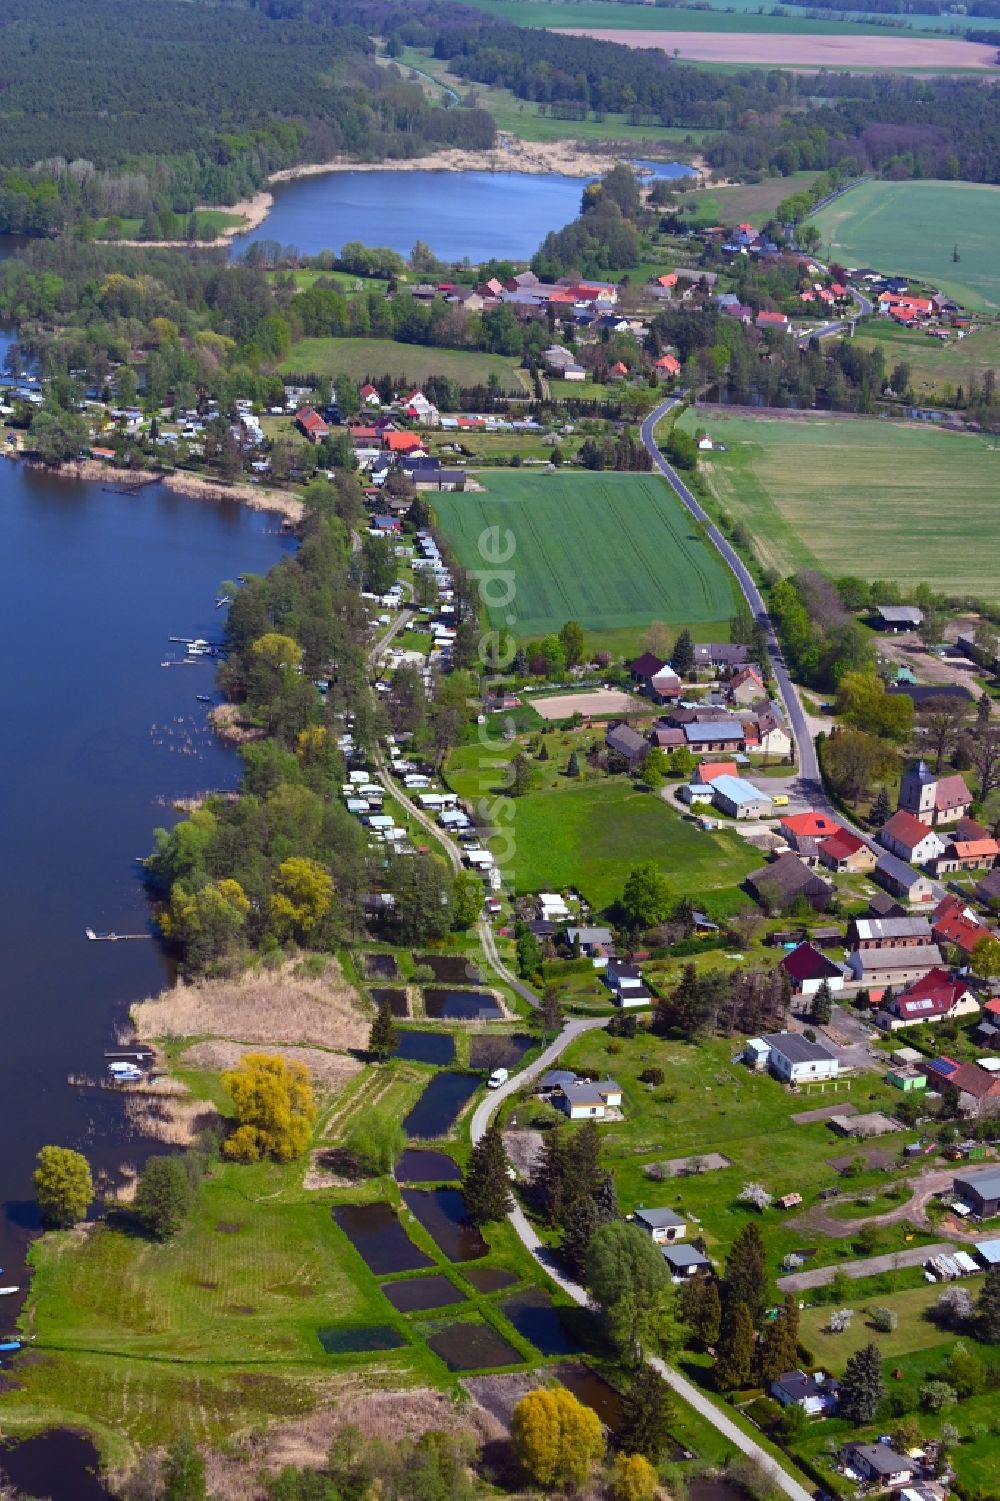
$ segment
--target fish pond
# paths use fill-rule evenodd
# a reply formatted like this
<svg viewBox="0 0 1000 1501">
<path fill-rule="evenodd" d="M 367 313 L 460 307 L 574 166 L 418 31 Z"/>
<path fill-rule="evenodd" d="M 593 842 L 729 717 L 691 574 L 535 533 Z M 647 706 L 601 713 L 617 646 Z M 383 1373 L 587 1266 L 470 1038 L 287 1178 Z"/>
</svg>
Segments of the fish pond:
<svg viewBox="0 0 1000 1501">
<path fill-rule="evenodd" d="M 431 1275 L 423 1277 L 405 1279 L 381 1285 L 381 1291 L 397 1311 L 407 1313 L 440 1308 L 466 1301 L 466 1294 L 459 1290 L 445 1275 Z"/>
<path fill-rule="evenodd" d="M 503 1301 L 500 1306 L 504 1315 L 521 1336 L 537 1348 L 543 1356 L 556 1356 L 577 1353 L 583 1346 L 571 1330 L 569 1314 L 573 1311 L 557 1308 L 546 1293 L 538 1289 L 531 1289 Z"/>
<path fill-rule="evenodd" d="M 445 1153 L 430 1150 L 408 1149 L 401 1153 L 397 1161 L 394 1176 L 398 1183 L 442 1182 L 456 1182 L 461 1180 L 461 1170 L 455 1161 Z"/>
<path fill-rule="evenodd" d="M 405 1028 L 397 1031 L 397 1045 L 393 1055 L 401 1060 L 443 1066 L 455 1061 L 455 1040 L 449 1033 L 445 1033 Z"/>
<path fill-rule="evenodd" d="M 480 1231 L 469 1219 L 461 1190 L 456 1188 L 405 1188 L 402 1192 L 403 1200 L 449 1261 L 459 1262 L 477 1259 L 488 1254 L 488 1246 Z"/>
<path fill-rule="evenodd" d="M 377 1202 L 368 1204 L 341 1205 L 333 1209 L 334 1220 L 372 1271 L 379 1276 L 399 1272 L 420 1270 L 433 1264 L 430 1258 L 411 1241 L 400 1224 L 395 1211 L 388 1203 Z"/>
<path fill-rule="evenodd" d="M 523 1358 L 518 1350 L 495 1329 L 485 1323 L 466 1321 L 453 1324 L 426 1335 L 426 1343 L 452 1371 L 486 1369 L 523 1363 Z"/>
<path fill-rule="evenodd" d="M 450 990 L 430 987 L 423 990 L 424 1005 L 427 1016 L 436 1020 L 472 1020 L 487 1021 L 502 1020 L 504 1015 L 502 1008 L 494 996 L 489 993 L 471 990 Z"/>
<path fill-rule="evenodd" d="M 431 1139 L 447 1134 L 468 1102 L 480 1086 L 481 1080 L 473 1075 L 445 1071 L 435 1075 L 402 1123 L 408 1138 Z"/>
</svg>

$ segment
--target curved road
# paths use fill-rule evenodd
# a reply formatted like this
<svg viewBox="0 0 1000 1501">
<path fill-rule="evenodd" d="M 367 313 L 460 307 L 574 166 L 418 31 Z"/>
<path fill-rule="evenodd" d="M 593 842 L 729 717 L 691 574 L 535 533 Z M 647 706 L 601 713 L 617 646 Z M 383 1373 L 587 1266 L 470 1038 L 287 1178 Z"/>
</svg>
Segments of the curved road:
<svg viewBox="0 0 1000 1501">
<path fill-rule="evenodd" d="M 740 1452 L 761 1465 L 776 1486 L 792 1501 L 813 1501 L 811 1494 L 800 1482 L 785 1472 L 756 1440 L 740 1428 L 701 1391 L 679 1372 L 658 1357 L 648 1357 L 650 1363 L 676 1393 Z M 572 1019 L 537 1059 L 480 1102 L 471 1118 L 470 1131 L 473 1144 L 480 1140 L 501 1102 L 533 1080 L 552 1065 L 570 1043 L 586 1032 L 606 1025 L 606 1019 Z M 518 1203 L 508 1217 L 518 1237 L 551 1278 L 573 1301 L 582 1306 L 588 1304 L 588 1294 L 583 1287 L 569 1279 L 554 1263 L 549 1249 L 543 1244 Z"/>
<path fill-rule="evenodd" d="M 705 527 L 707 535 L 734 575 L 755 618 L 765 628 L 772 668 L 797 746 L 799 770 L 804 793 L 819 803 L 825 802 L 816 753 L 799 696 L 786 667 L 775 631 L 761 595 L 745 564 L 664 456 L 654 439 L 655 427 L 682 399 L 674 396 L 656 406 L 641 425 L 641 438 L 656 470 L 663 476 L 693 517 Z"/>
</svg>

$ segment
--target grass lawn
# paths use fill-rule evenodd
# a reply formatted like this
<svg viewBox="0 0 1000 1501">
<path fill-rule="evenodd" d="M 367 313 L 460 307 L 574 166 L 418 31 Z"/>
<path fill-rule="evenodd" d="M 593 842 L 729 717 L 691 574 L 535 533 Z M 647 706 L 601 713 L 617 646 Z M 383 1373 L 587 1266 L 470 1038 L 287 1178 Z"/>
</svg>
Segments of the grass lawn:
<svg viewBox="0 0 1000 1501">
<path fill-rule="evenodd" d="M 857 1256 L 851 1237 L 828 1242 L 794 1223 L 797 1217 L 772 1207 L 760 1215 L 737 1202 L 738 1193 L 747 1181 L 760 1182 L 775 1196 L 794 1190 L 803 1194 L 805 1210 L 814 1204 L 821 1189 L 841 1182 L 828 1160 L 850 1152 L 823 1123 L 794 1124 L 791 1115 L 836 1100 L 855 1103 L 860 1111 L 888 1106 L 891 1089 L 875 1076 L 865 1076 L 837 1095 L 790 1094 L 769 1075 L 753 1075 L 741 1064 L 731 1062 L 742 1040 L 708 1039 L 694 1044 L 642 1032 L 634 1041 L 618 1040 L 596 1032 L 580 1037 L 564 1054 L 564 1067 L 610 1074 L 622 1085 L 624 1120 L 600 1128 L 605 1159 L 614 1172 L 622 1208 L 669 1207 L 695 1218 L 709 1248 L 713 1260 L 721 1260 L 749 1214 L 757 1218 L 767 1247 L 770 1270 L 777 1276 L 783 1255 L 800 1248 L 820 1247 L 810 1266 Z M 731 1166 L 656 1182 L 643 1171 L 646 1164 L 716 1152 L 726 1156 Z M 885 1227 L 879 1250 L 901 1247 L 908 1227 Z M 662 1084 L 651 1086 L 640 1081 L 639 1074 L 654 1065 L 666 1075 Z M 890 1176 L 882 1172 L 851 1181 L 886 1186 Z M 890 1140 L 900 1148 L 913 1134 L 901 1132 Z M 721 952 L 714 955 L 720 968 L 728 967 Z M 805 1336 L 804 1342 L 817 1349 L 816 1342 Z"/>
<path fill-rule="evenodd" d="M 849 1294 L 846 1305 L 854 1307 L 855 1316 L 849 1329 L 839 1334 L 825 1332 L 832 1307 L 808 1307 L 801 1312 L 800 1331 L 802 1342 L 813 1351 L 819 1364 L 835 1375 L 841 1375 L 849 1356 L 873 1341 L 886 1360 L 942 1345 L 954 1345 L 954 1334 L 935 1323 L 927 1314 L 936 1304 L 942 1290 L 939 1284 L 926 1284 L 869 1300 L 863 1307 L 856 1307 Z M 877 1332 L 871 1322 L 870 1313 L 871 1307 L 888 1307 L 896 1313 L 899 1324 L 894 1332 L 882 1334 Z M 978 1296 L 983 1280 L 975 1276 L 963 1283 L 974 1298 Z"/>
<path fill-rule="evenodd" d="M 515 600 L 490 611 L 493 624 L 510 626 L 522 639 L 547 635 L 572 618 L 592 632 L 647 625 L 655 619 L 674 624 L 718 621 L 729 617 L 734 599 L 730 574 L 660 478 L 636 474 L 524 474 L 508 472 L 485 475 L 486 494 L 435 495 L 433 507 L 461 565 L 484 568 L 479 542 L 486 528 L 512 534 L 514 552 L 504 568 L 510 572 Z"/>
<path fill-rule="evenodd" d="M 981 380 L 988 371 L 1000 369 L 1000 323 L 985 323 L 959 340 L 952 334 L 946 342 L 930 337 L 924 332 L 902 328 L 891 320 L 867 321 L 859 327 L 856 341 L 870 348 L 881 348 L 885 358 L 887 379 L 897 363 L 902 362 L 910 366 L 912 390 L 919 401 L 940 399 L 962 387 L 967 388 L 971 377 Z"/>
<path fill-rule="evenodd" d="M 995 560 L 1000 534 L 1000 518 L 992 501 L 1000 474 L 1000 454 L 978 437 L 880 421 L 814 417 L 805 420 L 731 417 L 720 413 L 688 412 L 681 420 L 690 430 L 703 425 L 728 451 L 704 456 L 701 467 L 719 504 L 750 528 L 759 561 L 785 575 L 805 567 L 818 567 L 834 576 L 852 573 L 871 579 L 890 576 L 906 586 L 925 580 L 946 592 L 1000 599 L 1000 585 Z"/>
<path fill-rule="evenodd" d="M 839 259 L 853 266 L 868 264 L 885 273 L 906 274 L 926 279 L 967 306 L 991 309 L 1000 307 L 1000 265 L 995 254 L 1000 225 L 1000 188 L 960 182 L 866 182 L 818 213 L 814 220 L 822 236 L 824 259 Z M 955 247 L 961 259 L 952 261 Z"/>
<path fill-rule="evenodd" d="M 407 382 L 421 383 L 434 373 L 468 386 L 487 382 L 491 374 L 496 374 L 503 390 L 520 393 L 528 388 L 514 358 L 473 351 L 457 351 L 401 343 L 390 339 L 329 337 L 303 339 L 292 346 L 281 368 L 283 373 L 314 373 L 325 376 L 345 375 L 358 381 L 388 373 Z"/>
<path fill-rule="evenodd" d="M 748 872 L 760 864 L 760 856 L 733 833 L 704 833 L 672 811 L 658 795 L 637 791 L 625 777 L 617 777 L 580 786 L 568 781 L 557 791 L 536 791 L 518 798 L 504 830 L 513 840 L 513 857 L 504 870 L 518 893 L 576 887 L 598 911 L 619 898 L 629 867 L 644 860 L 653 860 L 665 871 L 678 894 L 697 896 L 715 909 L 741 904 L 736 888 Z"/>
<path fill-rule="evenodd" d="M 224 230 L 229 228 L 242 229 L 246 223 L 245 216 L 218 209 L 202 209 L 196 213 L 196 240 L 214 239 Z M 120 219 L 121 229 L 117 239 L 127 239 L 138 238 L 144 220 L 140 217 Z M 92 233 L 94 238 L 100 240 L 108 238 L 108 218 L 95 219 Z M 186 238 L 182 230 L 178 238 Z M 186 219 L 181 223 L 186 226 Z"/>
</svg>

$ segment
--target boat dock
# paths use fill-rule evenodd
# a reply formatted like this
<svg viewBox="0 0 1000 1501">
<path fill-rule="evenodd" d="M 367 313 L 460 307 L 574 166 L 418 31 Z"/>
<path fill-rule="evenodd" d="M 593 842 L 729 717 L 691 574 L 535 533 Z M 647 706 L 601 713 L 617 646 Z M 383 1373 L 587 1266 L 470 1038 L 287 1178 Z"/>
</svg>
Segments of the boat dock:
<svg viewBox="0 0 1000 1501">
<path fill-rule="evenodd" d="M 151 939 L 152 935 L 148 933 L 136 934 L 120 934 L 113 932 L 99 933 L 87 926 L 85 933 L 87 940 L 93 942 L 109 942 L 130 941 L 146 939 Z"/>
</svg>

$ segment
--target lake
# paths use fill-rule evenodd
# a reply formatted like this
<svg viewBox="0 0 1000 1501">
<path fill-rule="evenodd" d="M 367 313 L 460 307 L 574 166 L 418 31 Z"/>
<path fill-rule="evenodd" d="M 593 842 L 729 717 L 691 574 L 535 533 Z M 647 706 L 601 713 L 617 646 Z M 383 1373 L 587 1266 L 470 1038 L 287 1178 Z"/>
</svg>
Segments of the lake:
<svg viewBox="0 0 1000 1501">
<path fill-rule="evenodd" d="M 441 260 L 478 262 L 492 257 L 524 260 L 534 255 L 548 231 L 562 227 L 579 214 L 582 189 L 589 179 L 543 174 L 409 170 L 369 171 L 361 170 L 319 174 L 274 185 L 274 206 L 260 227 L 233 239 L 231 254 L 238 258 L 255 240 L 277 241 L 310 256 L 328 248 L 338 252 L 347 240 L 389 248 L 407 256 L 418 239 L 429 245 Z M 679 163 L 640 163 L 659 177 L 687 176 L 691 169 Z"/>
<path fill-rule="evenodd" d="M 224 622 L 213 601 L 222 578 L 267 570 L 292 543 L 278 535 L 276 519 L 232 504 L 185 499 L 156 484 L 131 494 L 58 478 L 0 458 L 0 635 L 7 643 L 0 662 L 5 731 L 0 741 L 4 842 L 0 881 L 0 949 L 5 961 L 0 1006 L 3 1067 L 0 1094 L 0 1259 L 6 1283 L 24 1283 L 22 1252 L 36 1220 L 30 1177 L 38 1147 L 49 1142 L 82 1149 L 96 1167 L 113 1169 L 140 1149 L 126 1140 L 119 1095 L 68 1086 L 67 1075 L 102 1076 L 104 1049 L 114 1045 L 113 1027 L 132 1001 L 159 990 L 169 979 L 168 965 L 156 942 L 87 943 L 84 928 L 147 934 L 149 914 L 135 859 L 151 850 L 153 829 L 175 818 L 159 799 L 237 783 L 239 760 L 213 737 L 196 694 L 212 691 L 212 666 L 161 670 L 170 634 L 218 637 Z"/>
</svg>

